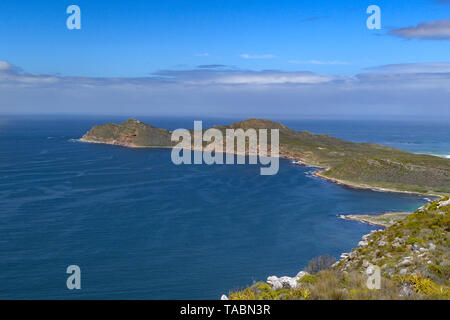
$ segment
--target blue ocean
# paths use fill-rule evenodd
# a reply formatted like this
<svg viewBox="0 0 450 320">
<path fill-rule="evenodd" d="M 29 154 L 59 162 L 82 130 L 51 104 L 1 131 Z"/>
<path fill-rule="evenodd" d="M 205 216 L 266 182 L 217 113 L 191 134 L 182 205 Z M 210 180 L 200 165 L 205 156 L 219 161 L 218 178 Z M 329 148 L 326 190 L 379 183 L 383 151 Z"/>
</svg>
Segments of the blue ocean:
<svg viewBox="0 0 450 320">
<path fill-rule="evenodd" d="M 428 201 L 420 196 L 353 189 L 312 176 L 316 169 L 281 160 L 279 174 L 272 176 L 260 176 L 258 165 L 173 165 L 168 149 L 131 149 L 107 145 L 82 143 L 77 141 L 92 125 L 127 120 L 122 117 L 39 116 L 1 116 L 0 121 L 0 299 L 219 299 L 222 294 L 274 275 L 295 275 L 315 256 L 327 254 L 337 257 L 355 247 L 361 236 L 377 228 L 361 223 L 339 219 L 340 214 L 371 213 L 414 210 Z M 450 156 L 450 126 L 448 122 L 421 122 L 318 120 L 289 120 L 281 122 L 294 129 L 328 134 L 355 142 L 375 142 L 414 152 Z M 141 121 L 166 129 L 192 128 L 194 118 L 165 119 L 140 117 Z M 81 269 L 81 290 L 68 290 L 66 286 L 66 267 L 77 264 Z M 205 126 L 228 124 L 240 119 L 202 119 Z"/>
</svg>

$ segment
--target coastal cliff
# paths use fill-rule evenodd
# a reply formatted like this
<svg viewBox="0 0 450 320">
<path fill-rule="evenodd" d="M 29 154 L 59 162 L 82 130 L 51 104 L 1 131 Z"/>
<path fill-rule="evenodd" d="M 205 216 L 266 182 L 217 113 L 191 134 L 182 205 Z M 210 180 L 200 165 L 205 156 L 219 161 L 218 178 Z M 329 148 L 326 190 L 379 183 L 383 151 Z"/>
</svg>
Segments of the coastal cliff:
<svg viewBox="0 0 450 320">
<path fill-rule="evenodd" d="M 231 291 L 228 296 L 223 295 L 221 299 L 246 300 L 275 300 L 285 299 L 289 300 L 300 299 L 312 300 L 330 299 L 334 300 L 355 299 L 450 299 L 450 203 L 449 196 L 420 208 L 403 219 L 399 220 L 384 230 L 373 231 L 367 235 L 363 236 L 357 247 L 350 252 L 342 254 L 339 261 L 333 264 L 333 260 L 326 256 L 313 259 L 306 268 L 294 277 L 280 277 L 272 276 L 268 277 L 266 282 L 258 282 L 244 289 Z M 369 287 L 368 282 L 378 271 L 379 269 L 379 287 Z"/>
<path fill-rule="evenodd" d="M 227 129 L 278 129 L 280 134 L 280 157 L 296 160 L 300 160 L 302 164 L 323 168 L 316 175 L 323 178 L 354 187 L 376 189 L 384 191 L 409 192 L 421 194 L 444 196 L 450 194 L 450 160 L 430 155 L 414 154 L 390 147 L 369 143 L 353 143 L 327 135 L 293 130 L 278 122 L 260 119 L 250 119 L 225 126 L 214 126 L 223 132 Z M 95 126 L 86 133 L 79 141 L 110 144 L 136 148 L 148 148 L 152 147 L 171 148 L 176 144 L 171 141 L 171 132 L 167 130 L 150 126 L 135 119 L 131 119 L 121 124 L 107 124 Z"/>
</svg>

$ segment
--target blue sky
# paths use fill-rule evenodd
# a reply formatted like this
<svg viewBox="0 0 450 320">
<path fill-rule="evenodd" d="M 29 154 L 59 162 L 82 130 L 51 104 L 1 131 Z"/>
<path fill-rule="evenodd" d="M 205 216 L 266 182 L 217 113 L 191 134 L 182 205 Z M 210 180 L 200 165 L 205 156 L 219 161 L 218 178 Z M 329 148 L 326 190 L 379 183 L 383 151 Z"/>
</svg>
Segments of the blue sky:
<svg viewBox="0 0 450 320">
<path fill-rule="evenodd" d="M 72 106 L 61 109 L 48 101 L 62 101 L 74 96 L 86 105 L 96 104 L 97 112 L 120 112 L 117 102 L 135 106 L 135 113 L 159 113 L 167 107 L 177 113 L 177 105 L 186 104 L 183 108 L 201 113 L 207 110 L 226 111 L 225 100 L 232 104 L 259 104 L 262 109 L 252 106 L 247 109 L 248 114 L 272 113 L 277 96 L 286 104 L 284 112 L 303 113 L 296 106 L 302 101 L 308 101 L 306 108 L 329 111 L 327 100 L 318 96 L 329 95 L 329 104 L 338 102 L 346 95 L 333 96 L 330 84 L 340 85 L 339 90 L 355 92 L 354 106 L 360 105 L 363 96 L 380 95 L 382 87 L 368 94 L 368 86 L 374 86 L 373 79 L 376 74 L 379 84 L 388 80 L 398 84 L 424 82 L 423 74 L 433 74 L 422 87 L 427 90 L 419 101 L 425 101 L 426 93 L 440 93 L 432 102 L 438 105 L 447 99 L 448 89 L 436 84 L 436 75 L 449 74 L 450 30 L 450 0 L 337 1 L 265 0 L 125 1 L 43 1 L 1 0 L 0 5 L 0 60 L 3 64 L 4 79 L 0 88 L 4 101 L 0 100 L 0 113 L 23 112 L 75 112 L 81 110 Z M 66 29 L 66 7 L 76 3 L 81 9 L 82 30 Z M 381 96 L 375 105 L 399 105 L 397 113 L 405 112 L 410 99 L 408 91 L 398 96 Z M 373 3 L 381 8 L 382 30 L 368 30 L 366 8 Z M 105 86 L 119 86 L 122 91 L 109 101 Z M 202 99 L 192 87 L 180 92 L 187 85 L 199 86 L 197 92 L 208 94 Z M 31 86 L 31 81 L 36 86 L 45 84 L 46 94 Z M 271 99 L 267 100 L 256 97 L 262 89 Z M 359 81 L 350 88 L 341 85 L 355 79 Z M 425 107 L 417 106 L 411 113 L 420 114 Z M 23 86 L 12 88 L 12 81 L 19 81 Z M 447 113 L 444 105 L 432 107 Z M 144 108 L 145 104 L 159 106 L 154 109 Z M 164 79 L 173 79 L 176 83 L 165 84 Z M 99 99 L 112 107 L 99 106 Z M 344 111 L 350 114 L 357 111 L 350 108 Z M 52 90 L 67 90 L 57 95 Z M 292 85 L 302 85 L 294 91 Z M 224 83 L 222 75 L 229 75 Z M 421 72 L 411 72 L 415 68 Z"/>
</svg>

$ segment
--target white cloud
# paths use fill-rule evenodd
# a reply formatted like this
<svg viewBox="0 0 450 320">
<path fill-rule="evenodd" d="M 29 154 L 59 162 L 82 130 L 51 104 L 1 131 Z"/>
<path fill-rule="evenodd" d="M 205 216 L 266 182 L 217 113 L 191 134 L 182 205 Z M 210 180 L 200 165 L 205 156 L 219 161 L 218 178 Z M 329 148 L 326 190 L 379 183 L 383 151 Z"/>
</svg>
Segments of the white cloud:
<svg viewBox="0 0 450 320">
<path fill-rule="evenodd" d="M 440 20 L 421 23 L 416 26 L 409 27 L 396 29 L 390 31 L 389 34 L 403 38 L 408 39 L 413 39 L 436 40 L 450 40 L 450 18 L 445 20 Z"/>
<path fill-rule="evenodd" d="M 222 77 L 218 79 L 217 83 L 230 84 L 256 84 L 260 85 L 277 84 L 315 84 L 327 82 L 332 81 L 335 77 L 322 76 L 307 72 L 268 72 L 266 73 L 247 73 L 239 75 L 235 75 Z"/>
<path fill-rule="evenodd" d="M 349 63 L 347 62 L 335 60 L 330 61 L 314 60 L 300 61 L 302 60 L 291 60 L 288 62 L 295 64 L 301 64 L 308 65 L 306 64 L 321 65 L 348 65 Z"/>
<path fill-rule="evenodd" d="M 282 84 L 315 84 L 328 82 L 336 79 L 336 77 L 319 75 L 309 72 L 294 72 L 272 71 L 254 71 L 230 69 L 202 68 L 203 69 L 185 70 L 163 70 L 153 74 L 154 78 L 167 79 L 180 83 L 184 83 L 192 85 L 212 85 L 216 84 L 233 85 L 259 85 Z"/>
<path fill-rule="evenodd" d="M 398 64 L 392 64 L 380 66 L 368 69 L 381 72 L 396 73 L 412 73 L 410 74 L 419 73 L 450 73 L 450 62 L 432 62 L 428 63 L 420 63 Z"/>
<path fill-rule="evenodd" d="M 4 61 L 0 61 L 0 71 L 11 70 L 12 68 L 12 67 L 8 62 Z"/>
<path fill-rule="evenodd" d="M 26 73 L 6 62 L 0 62 L 0 113 L 94 113 L 109 114 L 129 112 L 137 114 L 187 115 L 198 114 L 206 116 L 224 114 L 236 116 L 263 116 L 268 114 L 287 115 L 328 115 L 332 114 L 363 115 L 437 115 L 450 119 L 450 109 L 447 104 L 450 99 L 450 62 L 388 65 L 370 69 L 366 72 L 352 76 L 337 76 L 323 75 L 302 71 L 256 71 L 219 68 L 198 68 L 190 70 L 161 70 L 148 77 L 132 78 L 105 78 L 56 76 Z"/>
<path fill-rule="evenodd" d="M 262 54 L 258 55 L 246 54 L 241 54 L 240 56 L 245 59 L 271 59 L 276 58 L 276 56 L 272 54 Z"/>
</svg>

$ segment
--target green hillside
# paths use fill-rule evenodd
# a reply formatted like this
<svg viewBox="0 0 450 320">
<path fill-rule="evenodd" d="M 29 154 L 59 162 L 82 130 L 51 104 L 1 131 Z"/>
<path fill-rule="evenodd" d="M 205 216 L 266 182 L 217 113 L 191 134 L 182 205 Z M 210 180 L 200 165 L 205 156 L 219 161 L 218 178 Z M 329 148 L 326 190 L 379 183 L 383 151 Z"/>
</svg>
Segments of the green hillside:
<svg viewBox="0 0 450 320">
<path fill-rule="evenodd" d="M 275 287 L 271 278 L 267 282 L 258 282 L 244 289 L 230 292 L 228 298 L 237 300 L 292 299 L 406 299 L 450 299 L 450 202 L 448 196 L 439 201 L 434 202 L 420 209 L 384 230 L 374 231 L 370 234 L 365 236 L 355 249 L 348 253 L 342 254 L 341 260 L 334 264 L 329 258 L 313 259 L 308 265 L 305 271 L 293 278 L 281 278 L 275 279 L 281 284 Z M 369 276 L 373 274 L 374 266 L 380 268 L 380 287 L 368 289 L 367 282 Z"/>
<path fill-rule="evenodd" d="M 292 159 L 299 159 L 305 164 L 319 167 L 324 169 L 319 175 L 327 178 L 358 187 L 386 189 L 390 190 L 412 192 L 425 194 L 444 195 L 450 194 L 450 159 L 441 158 L 435 156 L 414 154 L 386 146 L 369 143 L 354 143 L 322 134 L 314 134 L 304 131 L 296 131 L 289 128 L 280 123 L 259 119 L 250 119 L 227 126 L 215 126 L 218 130 L 235 129 L 279 129 L 280 135 L 280 156 Z M 173 147 L 175 143 L 170 140 L 171 132 L 167 130 L 153 127 L 133 119 L 120 124 L 107 124 L 94 127 L 82 137 L 81 141 L 113 144 L 131 147 Z"/>
</svg>

